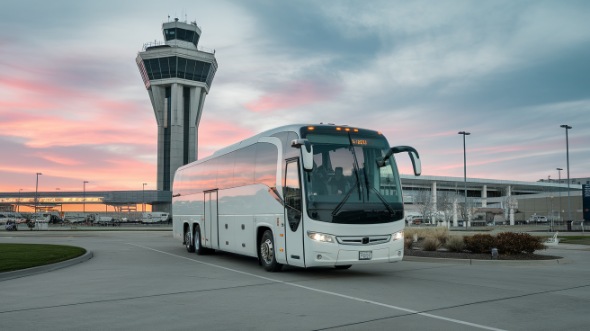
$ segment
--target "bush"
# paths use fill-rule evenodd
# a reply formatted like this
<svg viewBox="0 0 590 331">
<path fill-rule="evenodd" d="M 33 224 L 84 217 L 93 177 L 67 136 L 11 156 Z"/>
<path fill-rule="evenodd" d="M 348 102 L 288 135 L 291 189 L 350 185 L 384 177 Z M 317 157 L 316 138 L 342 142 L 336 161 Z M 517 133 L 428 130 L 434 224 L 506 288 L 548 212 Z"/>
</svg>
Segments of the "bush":
<svg viewBox="0 0 590 331">
<path fill-rule="evenodd" d="M 404 240 L 404 245 L 405 249 L 411 249 L 413 245 L 414 241 L 413 242 L 413 238 L 409 237 L 405 237 Z"/>
<path fill-rule="evenodd" d="M 441 246 L 443 246 L 445 245 L 448 238 L 448 228 L 436 227 L 431 234 L 431 236 L 432 236 L 438 240 Z"/>
<path fill-rule="evenodd" d="M 488 234 L 476 234 L 470 237 L 464 237 L 465 248 L 473 253 L 490 253 L 492 248 L 496 246 L 496 241 L 494 237 Z"/>
<path fill-rule="evenodd" d="M 449 236 L 447 240 L 445 245 L 448 250 L 452 252 L 461 252 L 465 249 L 465 245 L 464 240 L 462 237 L 458 236 Z"/>
<path fill-rule="evenodd" d="M 514 255 L 515 254 L 526 253 L 530 254 L 537 250 L 545 248 L 540 238 L 524 233 L 520 233 L 504 232 L 497 235 L 496 238 L 497 247 L 500 254 Z"/>
<path fill-rule="evenodd" d="M 425 251 L 435 251 L 440 247 L 440 243 L 438 239 L 434 237 L 428 237 L 423 241 L 422 245 L 422 249 Z"/>
</svg>

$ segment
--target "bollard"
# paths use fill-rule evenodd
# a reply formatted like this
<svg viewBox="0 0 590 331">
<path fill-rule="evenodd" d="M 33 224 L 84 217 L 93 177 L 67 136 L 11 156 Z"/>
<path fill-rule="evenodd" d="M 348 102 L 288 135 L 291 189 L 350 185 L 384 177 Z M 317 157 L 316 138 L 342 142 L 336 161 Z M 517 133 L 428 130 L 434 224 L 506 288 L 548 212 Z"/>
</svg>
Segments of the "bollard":
<svg viewBox="0 0 590 331">
<path fill-rule="evenodd" d="M 497 260 L 498 258 L 498 249 L 496 248 L 492 248 L 491 251 L 491 259 L 493 260 Z"/>
</svg>

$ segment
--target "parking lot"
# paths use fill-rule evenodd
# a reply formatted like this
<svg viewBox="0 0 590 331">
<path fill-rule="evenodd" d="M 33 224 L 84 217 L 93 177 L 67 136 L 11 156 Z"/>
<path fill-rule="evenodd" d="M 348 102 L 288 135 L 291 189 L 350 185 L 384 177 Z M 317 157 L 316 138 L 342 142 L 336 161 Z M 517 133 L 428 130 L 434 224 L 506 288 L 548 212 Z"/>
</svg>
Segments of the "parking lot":
<svg viewBox="0 0 590 331">
<path fill-rule="evenodd" d="M 590 321 L 586 312 L 590 303 L 590 251 L 583 247 L 563 245 L 548 250 L 547 254 L 566 257 L 559 263 L 465 264 L 453 262 L 407 262 L 354 267 L 348 270 L 286 268 L 281 273 L 267 273 L 260 268 L 255 259 L 221 253 L 205 256 L 190 254 L 166 231 L 19 231 L 15 232 L 0 232 L 0 243 L 49 243 L 81 246 L 93 252 L 93 259 L 69 267 L 13 279 L 0 279 L 0 330 L 69 330 L 92 329 L 127 330 L 261 330 L 364 330 L 387 329 L 410 330 L 586 330 Z"/>
</svg>

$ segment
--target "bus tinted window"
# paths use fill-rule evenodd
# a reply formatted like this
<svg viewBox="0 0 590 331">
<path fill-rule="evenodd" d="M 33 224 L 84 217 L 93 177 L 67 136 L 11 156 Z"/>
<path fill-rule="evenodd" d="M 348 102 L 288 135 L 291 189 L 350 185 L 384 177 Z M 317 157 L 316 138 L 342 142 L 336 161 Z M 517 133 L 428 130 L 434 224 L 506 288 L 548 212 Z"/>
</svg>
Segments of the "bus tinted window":
<svg viewBox="0 0 590 331">
<path fill-rule="evenodd" d="M 276 187 L 276 176 L 278 156 L 278 151 L 275 145 L 267 143 L 258 143 L 256 153 L 255 180 L 257 183 L 264 184 L 270 187 Z"/>
</svg>

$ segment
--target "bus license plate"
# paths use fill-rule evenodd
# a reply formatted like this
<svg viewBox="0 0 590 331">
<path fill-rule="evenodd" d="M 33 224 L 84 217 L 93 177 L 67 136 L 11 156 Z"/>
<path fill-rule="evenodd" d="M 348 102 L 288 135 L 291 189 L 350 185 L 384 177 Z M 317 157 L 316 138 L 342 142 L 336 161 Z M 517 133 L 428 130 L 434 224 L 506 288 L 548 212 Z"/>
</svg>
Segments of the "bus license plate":
<svg viewBox="0 0 590 331">
<path fill-rule="evenodd" d="M 359 254 L 359 260 L 371 260 L 372 258 L 372 251 L 360 251 Z"/>
</svg>

